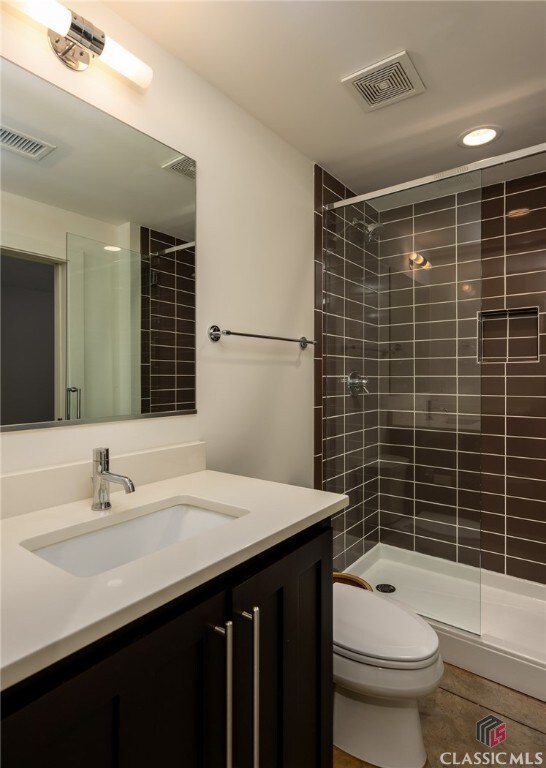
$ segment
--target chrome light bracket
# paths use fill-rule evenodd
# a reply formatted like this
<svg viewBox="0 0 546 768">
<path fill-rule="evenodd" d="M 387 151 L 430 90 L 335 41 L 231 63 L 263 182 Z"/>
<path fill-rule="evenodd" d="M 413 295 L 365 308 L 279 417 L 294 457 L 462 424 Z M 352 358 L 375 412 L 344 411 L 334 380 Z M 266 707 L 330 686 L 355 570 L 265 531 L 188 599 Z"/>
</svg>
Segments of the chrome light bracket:
<svg viewBox="0 0 546 768">
<path fill-rule="evenodd" d="M 62 63 L 73 71 L 83 71 L 87 69 L 92 58 L 101 54 L 105 44 L 105 33 L 82 16 L 72 13 L 71 26 L 66 36 L 60 35 L 48 29 L 48 38 L 52 49 Z"/>
</svg>

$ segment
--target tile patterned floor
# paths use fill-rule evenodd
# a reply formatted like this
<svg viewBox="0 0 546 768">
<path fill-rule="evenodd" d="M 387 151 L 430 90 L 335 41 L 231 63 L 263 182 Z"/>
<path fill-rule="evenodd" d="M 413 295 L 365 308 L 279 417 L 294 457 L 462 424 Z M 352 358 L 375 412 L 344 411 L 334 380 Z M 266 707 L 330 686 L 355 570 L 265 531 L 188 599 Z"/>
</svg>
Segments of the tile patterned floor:
<svg viewBox="0 0 546 768">
<path fill-rule="evenodd" d="M 507 728 L 507 740 L 500 749 L 510 753 L 546 751 L 546 705 L 537 700 L 453 666 L 446 664 L 444 677 L 438 690 L 420 702 L 421 717 L 428 758 L 425 768 L 443 768 L 439 756 L 444 752 L 457 752 L 460 760 L 466 752 L 492 751 L 478 743 L 474 737 L 475 722 L 491 712 L 505 721 Z M 368 763 L 356 759 L 335 748 L 333 768 L 376 768 Z"/>
</svg>

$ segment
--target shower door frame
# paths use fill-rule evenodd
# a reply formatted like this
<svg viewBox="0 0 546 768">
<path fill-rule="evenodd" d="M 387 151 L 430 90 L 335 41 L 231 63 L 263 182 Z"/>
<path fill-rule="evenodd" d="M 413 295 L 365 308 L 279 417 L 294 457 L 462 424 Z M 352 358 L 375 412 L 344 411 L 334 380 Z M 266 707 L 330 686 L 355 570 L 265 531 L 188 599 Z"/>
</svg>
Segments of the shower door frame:
<svg viewBox="0 0 546 768">
<path fill-rule="evenodd" d="M 471 163 L 455 168 L 396 185 L 331 203 L 324 206 L 324 210 L 328 211 L 365 201 L 426 185 L 430 183 L 465 174 L 474 171 L 481 170 L 503 164 L 529 156 L 546 152 L 546 142 L 536 145 Z"/>
</svg>

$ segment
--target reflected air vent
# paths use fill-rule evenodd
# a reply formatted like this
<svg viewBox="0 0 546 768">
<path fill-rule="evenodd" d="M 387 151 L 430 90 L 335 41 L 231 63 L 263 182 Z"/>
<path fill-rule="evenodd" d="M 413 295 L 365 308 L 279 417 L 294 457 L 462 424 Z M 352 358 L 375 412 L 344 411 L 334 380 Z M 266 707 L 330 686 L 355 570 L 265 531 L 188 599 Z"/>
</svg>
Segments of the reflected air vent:
<svg viewBox="0 0 546 768">
<path fill-rule="evenodd" d="M 425 88 L 407 53 L 403 51 L 342 79 L 342 83 L 351 86 L 363 100 L 363 105 L 366 111 L 372 111 L 424 92 Z"/>
<path fill-rule="evenodd" d="M 55 146 L 46 142 L 18 131 L 2 126 L 0 129 L 0 144 L 3 148 L 37 161 L 42 159 L 56 148 Z"/>
<path fill-rule="evenodd" d="M 167 169 L 192 179 L 196 179 L 196 165 L 194 160 L 184 155 L 181 155 L 165 164 L 161 167 Z"/>
</svg>

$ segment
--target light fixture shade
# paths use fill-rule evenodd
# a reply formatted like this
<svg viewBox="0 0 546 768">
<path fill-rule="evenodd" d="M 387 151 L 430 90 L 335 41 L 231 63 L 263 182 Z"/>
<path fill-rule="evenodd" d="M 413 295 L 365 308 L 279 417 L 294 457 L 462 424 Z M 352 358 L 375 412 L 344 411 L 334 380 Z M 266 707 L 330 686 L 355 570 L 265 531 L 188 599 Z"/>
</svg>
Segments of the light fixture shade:
<svg viewBox="0 0 546 768">
<path fill-rule="evenodd" d="M 72 15 L 70 10 L 54 0 L 12 0 L 10 4 L 37 22 L 50 29 L 60 36 L 66 36 L 70 28 Z"/>
<path fill-rule="evenodd" d="M 106 35 L 89 21 L 72 12 L 71 10 L 55 0 L 7 0 L 7 3 L 50 30 L 50 40 L 54 51 L 64 64 L 74 70 L 83 71 L 93 57 L 97 57 L 109 66 L 144 89 L 150 84 L 153 76 L 153 70 L 132 53 Z M 58 50 L 51 40 L 51 35 L 60 37 Z M 90 34 L 93 38 L 93 42 L 100 43 L 96 48 L 90 42 Z M 78 66 L 73 66 L 75 60 Z M 101 47 L 104 39 L 104 48 Z"/>
<path fill-rule="evenodd" d="M 153 75 L 153 69 L 146 64 L 108 36 L 106 36 L 104 49 L 100 56 L 100 60 L 132 81 L 142 88 L 147 88 L 151 82 Z"/>
</svg>

